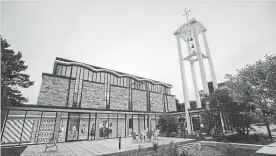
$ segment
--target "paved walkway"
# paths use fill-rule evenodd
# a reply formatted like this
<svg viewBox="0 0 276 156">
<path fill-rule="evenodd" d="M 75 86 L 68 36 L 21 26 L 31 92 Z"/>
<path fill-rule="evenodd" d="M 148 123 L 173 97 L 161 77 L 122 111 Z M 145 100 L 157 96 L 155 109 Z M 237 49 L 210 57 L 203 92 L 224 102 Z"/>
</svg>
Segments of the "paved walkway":
<svg viewBox="0 0 276 156">
<path fill-rule="evenodd" d="M 55 150 L 55 147 L 52 147 L 52 149 L 47 149 L 47 152 L 44 152 L 45 146 L 44 144 L 38 145 L 31 145 L 27 147 L 21 155 L 22 156 L 90 156 L 106 154 L 125 151 L 137 149 L 140 144 L 143 148 L 148 147 L 152 147 L 152 142 L 132 143 L 132 138 L 122 138 L 122 141 L 121 150 L 117 149 L 119 148 L 118 142 L 118 138 L 114 139 L 109 139 L 101 140 L 89 141 L 67 142 L 58 144 L 58 151 Z M 168 144 L 172 141 L 175 143 L 181 143 L 190 142 L 191 140 L 192 139 L 177 138 L 163 137 L 159 137 L 159 140 L 157 140 L 159 146 L 160 145 Z"/>
<path fill-rule="evenodd" d="M 276 142 L 273 143 L 268 145 L 267 145 L 257 151 L 256 152 L 256 153 L 260 153 L 267 154 L 276 155 Z"/>
</svg>

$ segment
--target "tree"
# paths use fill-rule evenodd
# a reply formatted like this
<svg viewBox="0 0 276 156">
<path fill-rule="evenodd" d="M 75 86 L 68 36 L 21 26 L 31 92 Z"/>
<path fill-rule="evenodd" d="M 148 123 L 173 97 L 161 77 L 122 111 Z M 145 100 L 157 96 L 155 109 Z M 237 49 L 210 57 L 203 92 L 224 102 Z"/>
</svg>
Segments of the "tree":
<svg viewBox="0 0 276 156">
<path fill-rule="evenodd" d="M 183 102 L 181 105 L 181 102 L 180 104 L 178 99 L 175 99 L 176 103 L 177 112 L 185 112 L 185 106 Z"/>
<path fill-rule="evenodd" d="M 28 101 L 28 99 L 24 97 L 19 89 L 22 88 L 27 88 L 33 85 L 35 81 L 30 81 L 30 77 L 27 73 L 23 73 L 28 67 L 22 59 L 22 55 L 21 52 L 16 53 L 11 49 L 9 49 L 10 46 L 4 38 L 4 41 L 1 37 L 1 106 L 2 110 L 5 106 L 12 105 L 18 105 Z"/>
<path fill-rule="evenodd" d="M 224 116 L 225 117 L 229 120 L 228 125 L 232 126 L 236 131 L 238 133 L 247 137 L 247 139 L 249 135 L 250 125 L 253 121 L 254 120 L 253 115 L 255 108 L 246 101 L 242 103 L 239 103 L 235 102 L 233 98 L 229 89 L 220 89 L 222 90 L 217 90 L 213 93 L 209 95 L 206 99 L 208 101 L 210 109 L 205 111 L 203 115 L 203 122 L 207 124 L 206 129 L 207 131 L 212 129 L 216 124 L 212 124 L 216 121 L 216 116 L 220 115 L 220 117 Z"/>
<path fill-rule="evenodd" d="M 170 133 L 175 132 L 177 132 L 178 124 L 177 118 L 172 115 L 163 115 L 162 117 L 161 115 L 158 121 L 158 125 L 160 126 L 160 131 L 161 133 L 165 133 L 168 137 L 170 134 Z"/>
<path fill-rule="evenodd" d="M 264 60 L 260 60 L 256 62 L 252 65 L 247 65 L 243 68 L 237 71 L 237 75 L 233 75 L 227 74 L 226 77 L 231 81 L 228 85 L 232 93 L 232 95 L 236 102 L 241 103 L 248 103 L 253 106 L 257 108 L 256 114 L 261 116 L 266 124 L 270 138 L 272 138 L 269 126 L 269 119 L 273 114 L 275 117 L 276 111 L 276 55 L 266 55 Z"/>
</svg>

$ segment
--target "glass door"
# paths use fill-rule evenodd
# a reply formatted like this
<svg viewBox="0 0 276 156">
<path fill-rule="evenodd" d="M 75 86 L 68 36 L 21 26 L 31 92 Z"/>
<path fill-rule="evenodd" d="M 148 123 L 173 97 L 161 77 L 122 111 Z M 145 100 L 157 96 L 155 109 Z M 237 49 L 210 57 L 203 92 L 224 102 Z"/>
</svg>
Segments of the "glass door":
<svg viewBox="0 0 276 156">
<path fill-rule="evenodd" d="M 80 114 L 80 118 L 79 122 L 80 120 L 79 133 L 78 140 L 87 140 L 88 138 L 89 121 L 89 114 Z"/>
<path fill-rule="evenodd" d="M 66 141 L 73 141 L 78 140 L 79 126 L 80 128 L 79 124 L 80 120 L 79 121 L 80 117 L 80 114 L 78 113 L 69 113 L 68 124 L 67 136 Z"/>
</svg>

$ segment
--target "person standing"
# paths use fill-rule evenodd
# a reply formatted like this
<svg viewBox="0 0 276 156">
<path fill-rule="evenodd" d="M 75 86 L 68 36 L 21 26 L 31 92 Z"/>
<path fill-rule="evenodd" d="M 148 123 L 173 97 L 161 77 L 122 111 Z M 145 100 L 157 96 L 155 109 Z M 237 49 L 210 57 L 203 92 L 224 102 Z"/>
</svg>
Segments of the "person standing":
<svg viewBox="0 0 276 156">
<path fill-rule="evenodd" d="M 76 122 L 72 128 L 73 138 L 73 140 L 75 140 L 77 128 L 76 127 Z"/>
</svg>

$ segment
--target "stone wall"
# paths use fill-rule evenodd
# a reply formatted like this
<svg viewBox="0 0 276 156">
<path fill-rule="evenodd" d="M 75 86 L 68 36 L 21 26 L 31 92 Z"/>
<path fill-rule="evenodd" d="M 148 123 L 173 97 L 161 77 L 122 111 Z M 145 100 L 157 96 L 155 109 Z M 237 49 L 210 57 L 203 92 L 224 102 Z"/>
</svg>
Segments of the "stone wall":
<svg viewBox="0 0 276 156">
<path fill-rule="evenodd" d="M 68 87 L 69 83 L 69 79 L 66 78 L 56 77 L 49 75 L 43 74 L 42 77 L 42 83 L 40 88 L 40 92 L 38 98 L 37 105 L 41 105 L 58 106 L 66 106 L 67 101 Z"/>
<path fill-rule="evenodd" d="M 167 95 L 168 103 L 169 112 L 177 111 L 176 110 L 176 106 L 175 97 L 173 96 Z"/>
<path fill-rule="evenodd" d="M 110 109 L 119 110 L 128 110 L 129 93 L 127 88 L 122 87 L 110 86 Z"/>
<path fill-rule="evenodd" d="M 132 89 L 132 98 L 133 110 L 138 111 L 147 111 L 147 104 L 146 91 L 144 91 Z"/>
<path fill-rule="evenodd" d="M 91 108 L 102 109 L 106 109 L 106 107 L 104 99 L 105 95 L 104 90 L 104 84 L 96 83 L 85 81 L 83 83 L 82 98 L 81 107 L 84 108 Z"/>
<path fill-rule="evenodd" d="M 150 92 L 150 99 L 151 111 L 158 112 L 163 112 L 163 108 L 164 108 L 162 101 L 162 95 L 158 93 L 156 93 Z"/>
</svg>

